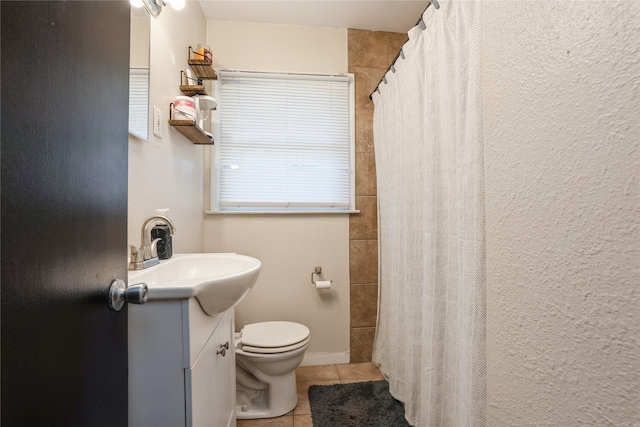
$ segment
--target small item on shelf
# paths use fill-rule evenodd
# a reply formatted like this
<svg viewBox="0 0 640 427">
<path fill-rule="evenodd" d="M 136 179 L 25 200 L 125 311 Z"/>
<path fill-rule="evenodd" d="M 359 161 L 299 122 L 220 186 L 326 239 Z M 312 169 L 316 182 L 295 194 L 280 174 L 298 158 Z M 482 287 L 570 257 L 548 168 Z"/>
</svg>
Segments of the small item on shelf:
<svg viewBox="0 0 640 427">
<path fill-rule="evenodd" d="M 175 120 L 193 120 L 195 124 L 197 120 L 197 114 L 195 106 L 195 102 L 193 98 L 186 96 L 177 96 L 173 104 L 175 111 Z"/>
<path fill-rule="evenodd" d="M 196 50 L 191 52 L 193 52 L 193 58 L 191 59 L 200 60 L 205 60 L 210 63 L 212 63 L 212 53 L 211 49 L 208 45 L 204 44 L 199 44 L 196 49 Z"/>
<path fill-rule="evenodd" d="M 184 69 L 186 70 L 181 70 L 181 84 L 184 85 L 194 86 L 202 84 L 201 80 L 196 77 L 190 69 Z"/>
<path fill-rule="evenodd" d="M 211 96 L 205 95 L 199 95 L 194 97 L 196 110 L 215 110 L 217 107 L 217 103 L 216 99 Z"/>
</svg>

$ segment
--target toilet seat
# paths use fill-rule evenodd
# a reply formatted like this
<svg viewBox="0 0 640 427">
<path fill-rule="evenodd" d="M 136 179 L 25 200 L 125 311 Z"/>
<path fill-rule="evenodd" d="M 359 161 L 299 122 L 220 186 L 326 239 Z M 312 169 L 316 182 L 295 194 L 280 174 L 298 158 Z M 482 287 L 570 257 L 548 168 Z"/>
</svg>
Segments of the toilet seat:
<svg viewBox="0 0 640 427">
<path fill-rule="evenodd" d="M 245 352 L 251 353 L 266 354 L 270 354 L 281 353 L 290 351 L 295 350 L 302 347 L 307 344 L 311 340 L 308 338 L 303 341 L 289 346 L 279 347 L 256 347 L 245 345 L 241 345 L 241 350 Z"/>
<path fill-rule="evenodd" d="M 294 322 L 278 321 L 271 321 L 245 325 L 241 331 L 236 344 L 239 349 L 246 352 L 264 354 L 280 353 L 295 350 L 302 347 L 308 343 L 310 339 L 310 330 L 305 326 Z"/>
</svg>

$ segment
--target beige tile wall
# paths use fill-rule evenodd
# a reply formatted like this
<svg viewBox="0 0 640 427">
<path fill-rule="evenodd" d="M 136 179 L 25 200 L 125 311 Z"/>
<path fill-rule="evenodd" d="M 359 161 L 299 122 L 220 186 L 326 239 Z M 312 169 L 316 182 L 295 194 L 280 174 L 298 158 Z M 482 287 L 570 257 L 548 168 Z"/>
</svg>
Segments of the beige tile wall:
<svg viewBox="0 0 640 427">
<path fill-rule="evenodd" d="M 376 322 L 378 286 L 378 242 L 376 174 L 372 127 L 373 123 L 373 104 L 369 97 L 404 43 L 407 39 L 407 35 L 403 33 L 378 32 L 348 29 L 348 56 L 349 72 L 355 74 L 356 164 L 356 208 L 361 212 L 350 216 L 350 296 L 351 300 L 350 313 L 350 339 L 351 363 L 371 362 Z"/>
</svg>

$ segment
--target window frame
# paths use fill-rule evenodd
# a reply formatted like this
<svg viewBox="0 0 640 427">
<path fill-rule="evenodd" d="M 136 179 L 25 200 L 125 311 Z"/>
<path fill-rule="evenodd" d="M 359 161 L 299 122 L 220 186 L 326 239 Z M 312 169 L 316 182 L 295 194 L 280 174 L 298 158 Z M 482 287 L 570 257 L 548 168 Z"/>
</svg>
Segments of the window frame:
<svg viewBox="0 0 640 427">
<path fill-rule="evenodd" d="M 261 207 L 242 207 L 230 209 L 222 208 L 219 201 L 220 189 L 220 144 L 216 143 L 212 146 L 210 160 L 210 169 L 211 173 L 210 182 L 210 209 L 207 214 L 243 215 L 252 214 L 335 214 L 358 213 L 355 207 L 355 79 L 352 73 L 333 74 L 317 73 L 243 71 L 233 70 L 216 70 L 220 78 L 214 82 L 212 90 L 218 102 L 218 108 L 213 115 L 211 127 L 214 137 L 214 141 L 220 141 L 220 111 L 225 108 L 220 98 L 221 82 L 223 75 L 238 77 L 282 78 L 315 79 L 321 80 L 336 77 L 348 77 L 348 89 L 349 157 L 349 206 L 341 208 L 317 207 L 271 207 L 267 208 Z"/>
</svg>

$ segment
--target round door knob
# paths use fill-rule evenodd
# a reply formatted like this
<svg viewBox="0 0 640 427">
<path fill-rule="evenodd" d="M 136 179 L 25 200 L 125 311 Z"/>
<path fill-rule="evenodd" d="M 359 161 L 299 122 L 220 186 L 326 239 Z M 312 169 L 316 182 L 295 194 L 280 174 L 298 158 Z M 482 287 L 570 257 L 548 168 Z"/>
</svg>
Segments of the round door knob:
<svg viewBox="0 0 640 427">
<path fill-rule="evenodd" d="M 140 283 L 129 287 L 124 291 L 124 298 L 126 302 L 137 304 L 142 304 L 146 303 L 148 296 L 148 286 L 144 283 Z"/>
<path fill-rule="evenodd" d="M 144 304 L 148 298 L 148 286 L 144 283 L 139 283 L 128 288 L 123 280 L 119 279 L 115 279 L 111 284 L 109 292 L 109 305 L 112 310 L 116 311 L 120 311 L 126 302 L 137 304 Z"/>
</svg>

